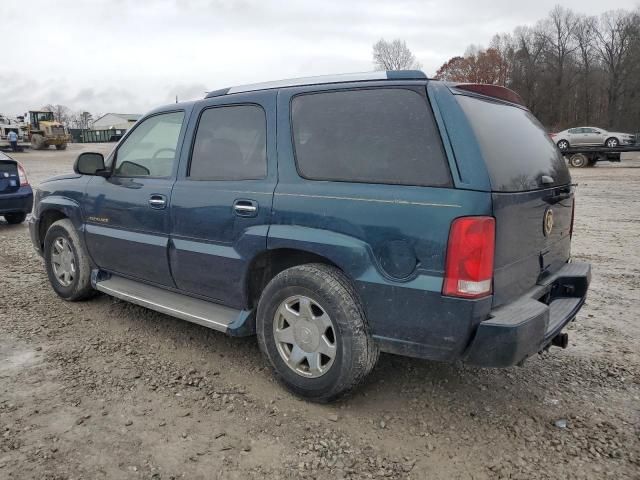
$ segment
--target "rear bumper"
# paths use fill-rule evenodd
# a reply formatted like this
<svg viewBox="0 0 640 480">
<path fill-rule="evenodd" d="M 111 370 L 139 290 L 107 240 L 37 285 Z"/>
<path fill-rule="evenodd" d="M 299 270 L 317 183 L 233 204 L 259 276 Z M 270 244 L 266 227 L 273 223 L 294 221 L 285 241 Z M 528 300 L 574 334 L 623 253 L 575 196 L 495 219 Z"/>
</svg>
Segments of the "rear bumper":
<svg viewBox="0 0 640 480">
<path fill-rule="evenodd" d="M 7 213 L 30 213 L 33 206 L 33 192 L 30 186 L 23 186 L 14 193 L 6 194 L 0 194 L 0 215 Z"/>
<path fill-rule="evenodd" d="M 528 357 L 546 348 L 568 323 L 574 319 L 585 301 L 591 278 L 591 266 L 586 263 L 569 263 L 553 275 L 547 278 L 526 294 L 515 301 L 491 311 L 490 318 L 480 323 L 470 344 L 463 356 L 463 361 L 470 364 L 486 367 L 506 367 L 518 364 Z"/>
</svg>

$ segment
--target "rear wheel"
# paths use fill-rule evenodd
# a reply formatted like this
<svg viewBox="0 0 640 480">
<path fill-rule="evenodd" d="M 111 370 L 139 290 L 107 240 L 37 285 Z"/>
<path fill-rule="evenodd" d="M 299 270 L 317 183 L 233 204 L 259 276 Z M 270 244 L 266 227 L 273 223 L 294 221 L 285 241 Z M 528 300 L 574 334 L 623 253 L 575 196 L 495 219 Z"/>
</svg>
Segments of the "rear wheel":
<svg viewBox="0 0 640 480">
<path fill-rule="evenodd" d="M 90 278 L 91 268 L 88 256 L 75 228 L 69 219 L 62 219 L 52 224 L 47 231 L 44 242 L 44 259 L 49 280 L 55 292 L 64 299 L 70 301 L 79 301 L 90 297 L 96 292 L 92 289 Z"/>
<path fill-rule="evenodd" d="M 321 402 L 329 402 L 343 395 L 360 383 L 373 368 L 378 358 L 378 349 L 368 331 L 363 309 L 348 279 L 336 268 L 320 264 L 308 264 L 287 269 L 276 276 L 267 286 L 262 294 L 258 307 L 257 320 L 257 331 L 260 348 L 271 363 L 279 380 L 294 393 L 310 400 Z"/>
<path fill-rule="evenodd" d="M 25 221 L 27 214 L 25 213 L 8 213 L 4 215 L 6 221 L 10 224 L 19 224 Z"/>
<path fill-rule="evenodd" d="M 569 158 L 569 162 L 572 167 L 578 168 L 582 168 L 587 166 L 589 162 L 587 157 L 583 154 L 579 153 L 573 155 Z"/>
<path fill-rule="evenodd" d="M 557 145 L 560 150 L 565 150 L 569 148 L 570 146 L 569 142 L 566 140 L 559 140 L 561 141 L 557 142 Z"/>
<path fill-rule="evenodd" d="M 66 150 L 67 146 L 67 144 L 60 144 L 55 146 L 57 150 Z"/>
<path fill-rule="evenodd" d="M 605 143 L 605 146 L 610 148 L 614 148 L 619 146 L 619 141 L 617 138 L 613 137 L 609 138 L 608 138 Z"/>
</svg>

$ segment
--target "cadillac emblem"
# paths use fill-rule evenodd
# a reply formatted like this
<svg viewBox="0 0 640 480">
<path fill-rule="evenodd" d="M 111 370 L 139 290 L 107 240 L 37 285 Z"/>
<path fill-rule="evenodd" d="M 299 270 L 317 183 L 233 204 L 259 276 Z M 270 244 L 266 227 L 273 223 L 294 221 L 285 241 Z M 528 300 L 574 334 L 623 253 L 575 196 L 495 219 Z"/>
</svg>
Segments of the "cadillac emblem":
<svg viewBox="0 0 640 480">
<path fill-rule="evenodd" d="M 545 236 L 549 236 L 553 228 L 554 221 L 553 214 L 553 210 L 549 207 L 545 212 L 543 222 L 543 232 Z"/>
</svg>

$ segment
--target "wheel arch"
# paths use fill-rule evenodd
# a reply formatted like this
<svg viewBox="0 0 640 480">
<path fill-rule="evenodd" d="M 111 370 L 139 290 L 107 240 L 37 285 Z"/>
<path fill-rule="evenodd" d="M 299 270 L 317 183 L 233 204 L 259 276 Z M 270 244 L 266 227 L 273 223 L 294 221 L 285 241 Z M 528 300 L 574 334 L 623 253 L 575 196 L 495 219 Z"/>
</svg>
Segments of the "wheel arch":
<svg viewBox="0 0 640 480">
<path fill-rule="evenodd" d="M 329 258 L 312 251 L 300 248 L 288 247 L 282 247 L 262 251 L 252 259 L 246 272 L 244 284 L 245 288 L 245 296 L 248 309 L 256 308 L 262 292 L 267 285 L 276 275 L 289 268 L 301 265 L 313 263 L 318 263 L 332 266 L 346 274 L 342 268 Z"/>
<path fill-rule="evenodd" d="M 38 207 L 38 244 L 43 248 L 44 239 L 47 231 L 53 223 L 59 220 L 67 218 L 71 220 L 77 230 L 82 230 L 82 217 L 78 203 L 70 199 L 59 197 L 51 196 L 44 199 Z"/>
</svg>

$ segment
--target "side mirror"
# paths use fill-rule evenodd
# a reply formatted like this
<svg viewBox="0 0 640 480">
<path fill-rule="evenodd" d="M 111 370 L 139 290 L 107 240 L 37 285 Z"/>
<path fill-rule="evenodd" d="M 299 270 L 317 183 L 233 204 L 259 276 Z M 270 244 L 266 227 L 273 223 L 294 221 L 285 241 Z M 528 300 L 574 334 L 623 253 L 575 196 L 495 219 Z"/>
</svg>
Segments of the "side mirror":
<svg viewBox="0 0 640 480">
<path fill-rule="evenodd" d="M 105 171 L 104 157 L 101 153 L 85 152 L 79 155 L 76 160 L 73 168 L 75 173 L 85 175 L 98 175 L 105 176 L 106 170 Z"/>
</svg>

